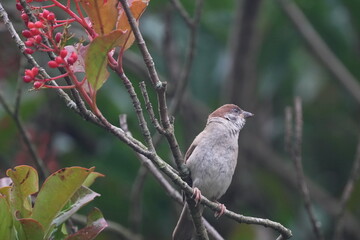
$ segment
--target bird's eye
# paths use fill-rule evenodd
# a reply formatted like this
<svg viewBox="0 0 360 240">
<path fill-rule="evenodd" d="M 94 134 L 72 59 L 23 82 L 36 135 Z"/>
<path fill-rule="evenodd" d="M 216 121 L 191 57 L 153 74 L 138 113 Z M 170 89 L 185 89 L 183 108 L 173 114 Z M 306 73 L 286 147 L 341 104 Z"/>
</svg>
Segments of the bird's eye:
<svg viewBox="0 0 360 240">
<path fill-rule="evenodd" d="M 234 108 L 233 107 L 232 112 L 236 113 L 240 113 L 240 109 L 236 108 Z"/>
</svg>

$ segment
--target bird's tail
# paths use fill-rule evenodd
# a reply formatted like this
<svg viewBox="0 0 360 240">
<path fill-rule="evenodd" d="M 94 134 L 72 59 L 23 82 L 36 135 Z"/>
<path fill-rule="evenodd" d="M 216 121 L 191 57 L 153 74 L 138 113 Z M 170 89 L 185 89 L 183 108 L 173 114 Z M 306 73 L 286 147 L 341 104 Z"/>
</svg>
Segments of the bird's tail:
<svg viewBox="0 0 360 240">
<path fill-rule="evenodd" d="M 194 234 L 194 227 L 192 219 L 188 208 L 188 204 L 186 203 L 185 203 L 179 219 L 175 228 L 173 232 L 172 239 L 175 240 L 191 240 Z M 203 211 L 203 206 L 199 204 L 200 210 L 201 211 Z"/>
</svg>

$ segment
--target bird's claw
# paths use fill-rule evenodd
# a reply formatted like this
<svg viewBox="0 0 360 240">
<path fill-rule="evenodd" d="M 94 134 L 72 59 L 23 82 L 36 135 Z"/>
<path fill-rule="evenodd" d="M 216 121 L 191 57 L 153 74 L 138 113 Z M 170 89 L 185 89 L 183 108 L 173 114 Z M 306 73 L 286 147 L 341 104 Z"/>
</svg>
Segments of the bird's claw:
<svg viewBox="0 0 360 240">
<path fill-rule="evenodd" d="M 220 203 L 218 203 L 220 208 L 221 208 L 220 211 L 216 212 L 214 216 L 216 217 L 214 218 L 218 218 L 221 217 L 224 213 L 226 209 L 225 205 Z"/>
<path fill-rule="evenodd" d="M 201 191 L 196 187 L 193 188 L 193 193 L 192 198 L 193 198 L 195 202 L 195 206 L 197 206 L 201 199 Z"/>
</svg>

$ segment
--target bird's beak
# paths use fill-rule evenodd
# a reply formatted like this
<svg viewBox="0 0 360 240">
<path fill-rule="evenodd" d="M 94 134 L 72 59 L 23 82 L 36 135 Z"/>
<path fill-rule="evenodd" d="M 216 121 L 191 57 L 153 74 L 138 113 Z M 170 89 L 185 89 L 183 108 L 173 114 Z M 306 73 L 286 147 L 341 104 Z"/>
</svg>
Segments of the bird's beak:
<svg viewBox="0 0 360 240">
<path fill-rule="evenodd" d="M 241 115 L 242 114 L 244 118 L 248 118 L 253 116 L 255 115 L 249 112 L 243 111 L 242 111 Z"/>
</svg>

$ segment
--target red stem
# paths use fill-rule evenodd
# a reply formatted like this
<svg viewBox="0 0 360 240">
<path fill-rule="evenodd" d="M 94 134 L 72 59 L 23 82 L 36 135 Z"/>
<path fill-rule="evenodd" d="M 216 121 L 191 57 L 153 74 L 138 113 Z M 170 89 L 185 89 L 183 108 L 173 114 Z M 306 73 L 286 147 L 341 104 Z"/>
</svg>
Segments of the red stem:
<svg viewBox="0 0 360 240">
<path fill-rule="evenodd" d="M 96 35 L 95 31 L 87 24 L 84 18 L 81 18 L 72 11 L 69 7 L 65 6 L 59 2 L 55 0 L 51 0 L 55 5 L 64 11 L 73 18 L 87 30 L 89 34 L 93 37 L 97 36 Z"/>
<path fill-rule="evenodd" d="M 60 89 L 72 89 L 77 87 L 74 85 L 59 86 L 46 85 L 43 86 L 47 88 Z"/>
</svg>

